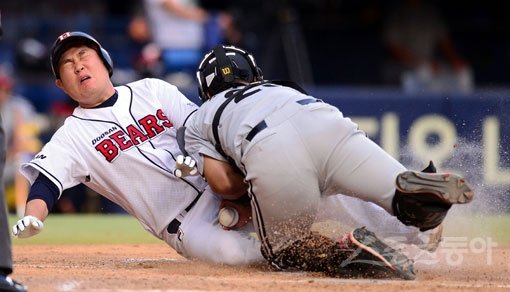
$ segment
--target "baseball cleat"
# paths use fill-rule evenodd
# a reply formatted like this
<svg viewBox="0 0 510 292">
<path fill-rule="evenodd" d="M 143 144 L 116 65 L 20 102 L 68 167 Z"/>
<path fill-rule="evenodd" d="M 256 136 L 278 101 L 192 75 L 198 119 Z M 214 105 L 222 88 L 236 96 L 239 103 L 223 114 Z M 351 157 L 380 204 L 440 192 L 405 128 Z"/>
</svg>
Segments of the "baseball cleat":
<svg viewBox="0 0 510 292">
<path fill-rule="evenodd" d="M 406 171 L 397 176 L 396 184 L 399 191 L 406 195 L 432 194 L 433 195 L 446 204 L 462 204 L 470 202 L 473 199 L 474 193 L 472 189 L 466 181 L 461 177 L 455 174 L 443 173 L 427 173 L 411 171 Z"/>
<path fill-rule="evenodd" d="M 364 227 L 355 229 L 348 235 L 348 239 L 350 248 L 354 248 L 354 252 L 346 259 L 341 263 L 341 267 L 343 267 L 360 272 L 364 274 L 369 274 L 373 272 L 373 269 L 387 274 L 394 275 L 407 280 L 414 280 L 416 276 L 414 269 L 414 262 L 402 253 L 392 248 L 376 237 L 374 233 Z"/>
<path fill-rule="evenodd" d="M 5 292 L 26 292 L 27 288 L 22 284 L 18 282 L 7 276 L 0 274 L 0 291 Z"/>
</svg>

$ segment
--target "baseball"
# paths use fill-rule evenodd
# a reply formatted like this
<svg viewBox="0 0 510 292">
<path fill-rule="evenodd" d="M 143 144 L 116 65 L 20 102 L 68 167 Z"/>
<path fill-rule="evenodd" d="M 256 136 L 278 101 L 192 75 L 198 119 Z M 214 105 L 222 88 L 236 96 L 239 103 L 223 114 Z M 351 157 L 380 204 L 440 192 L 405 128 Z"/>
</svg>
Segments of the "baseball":
<svg viewBox="0 0 510 292">
<path fill-rule="evenodd" d="M 236 209 L 229 207 L 224 207 L 219 211 L 218 218 L 220 224 L 225 227 L 231 227 L 237 224 L 237 223 L 239 219 L 239 215 Z"/>
</svg>

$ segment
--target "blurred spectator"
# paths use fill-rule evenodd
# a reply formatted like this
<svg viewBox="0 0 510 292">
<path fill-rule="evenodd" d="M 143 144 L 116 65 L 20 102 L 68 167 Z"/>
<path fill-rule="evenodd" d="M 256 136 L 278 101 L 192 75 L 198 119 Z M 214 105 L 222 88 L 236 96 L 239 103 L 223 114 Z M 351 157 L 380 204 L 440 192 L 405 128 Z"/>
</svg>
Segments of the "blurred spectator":
<svg viewBox="0 0 510 292">
<path fill-rule="evenodd" d="M 17 65 L 22 69 L 30 70 L 30 73 L 35 73 L 42 74 L 46 73 L 49 68 L 46 60 L 47 54 L 47 49 L 45 45 L 38 40 L 34 38 L 25 38 L 21 39 L 17 45 L 16 52 L 16 59 Z"/>
<path fill-rule="evenodd" d="M 130 53 L 133 66 L 138 75 L 137 79 L 141 78 L 162 77 L 165 69 L 161 59 L 161 50 L 159 46 L 152 42 L 150 28 L 146 16 L 142 13 L 136 13 L 130 20 L 127 30 L 130 41 L 129 47 L 131 51 Z"/>
<path fill-rule="evenodd" d="M 199 6 L 208 11 L 209 16 L 205 24 L 205 51 L 208 51 L 214 48 L 217 44 L 238 45 L 242 39 L 242 35 L 236 22 L 233 2 L 237 5 L 237 1 L 217 0 L 201 0 Z"/>
<path fill-rule="evenodd" d="M 264 73 L 267 77 L 271 76 L 271 79 L 290 79 L 301 85 L 313 85 L 312 67 L 309 59 L 308 46 L 301 27 L 300 10 L 300 4 L 290 0 L 258 1 L 236 0 L 231 11 L 235 21 L 235 26 L 240 32 L 235 35 L 240 39 L 235 44 L 246 48 L 253 54 L 258 56 L 258 64 L 265 69 Z"/>
<path fill-rule="evenodd" d="M 389 14 L 383 36 L 385 45 L 389 51 L 393 61 L 383 72 L 387 80 L 395 80 L 395 76 L 399 79 L 404 90 L 409 93 L 426 92 L 458 92 L 469 93 L 473 86 L 473 78 L 471 70 L 467 63 L 457 52 L 449 35 L 446 24 L 436 7 L 428 1 L 422 0 L 400 0 Z"/>
<path fill-rule="evenodd" d="M 209 16 L 205 10 L 198 6 L 197 1 L 191 0 L 144 0 L 147 19 L 150 26 L 153 41 L 161 50 L 161 58 L 165 67 L 164 73 L 169 75 L 167 77 L 168 81 L 178 86 L 190 86 L 193 79 L 193 74 L 202 56 L 205 43 L 204 25 Z"/>
<path fill-rule="evenodd" d="M 33 106 L 23 97 L 13 93 L 14 84 L 14 80 L 11 75 L 5 67 L 0 67 L 0 108 L 6 140 L 6 160 L 4 178 L 4 186 L 14 194 L 16 212 L 18 216 L 22 217 L 24 212 L 26 199 L 29 188 L 28 182 L 18 171 L 20 164 L 30 160 L 40 150 L 42 145 L 38 137 L 38 135 L 44 125 L 44 121 L 36 112 Z"/>
<path fill-rule="evenodd" d="M 169 82 L 180 87 L 188 87 L 194 84 L 194 75 L 199 62 L 206 51 L 218 44 L 238 40 L 240 36 L 233 26 L 234 22 L 232 17 L 226 12 L 223 6 L 218 9 L 204 9 L 197 0 L 144 0 L 148 26 L 150 30 L 151 38 L 154 43 L 146 44 L 142 50 L 143 64 L 152 66 L 146 67 L 154 70 L 148 72 L 155 73 L 159 68 L 153 57 L 159 55 L 163 65 L 162 76 Z M 134 18 L 131 24 L 133 36 L 144 29 L 143 19 Z"/>
</svg>

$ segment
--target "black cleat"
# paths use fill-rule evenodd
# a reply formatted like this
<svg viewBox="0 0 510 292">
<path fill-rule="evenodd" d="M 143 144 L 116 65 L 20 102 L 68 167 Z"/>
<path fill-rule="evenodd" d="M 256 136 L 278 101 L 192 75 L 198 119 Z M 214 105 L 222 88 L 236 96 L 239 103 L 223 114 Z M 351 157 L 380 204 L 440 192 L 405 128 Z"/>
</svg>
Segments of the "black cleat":
<svg viewBox="0 0 510 292">
<path fill-rule="evenodd" d="M 354 253 L 341 263 L 342 267 L 352 270 L 356 270 L 363 274 L 370 274 L 373 269 L 389 275 L 393 275 L 408 280 L 414 280 L 416 276 L 414 269 L 414 262 L 402 253 L 392 248 L 376 237 L 374 233 L 363 227 L 355 229 L 350 233 L 348 238 L 349 242 L 349 246 L 354 248 Z"/>
<path fill-rule="evenodd" d="M 9 277 L 0 275 L 0 292 L 26 292 L 27 288 L 19 282 L 15 281 Z"/>
<path fill-rule="evenodd" d="M 437 173 L 437 170 L 433 162 L 434 161 L 429 161 L 429 165 L 424 169 L 423 168 L 422 172 L 429 173 Z"/>
<path fill-rule="evenodd" d="M 473 199 L 474 193 L 472 189 L 464 179 L 458 175 L 445 173 L 427 173 L 411 171 L 407 171 L 397 175 L 396 185 L 398 190 L 404 195 L 420 195 L 431 194 L 442 202 L 448 204 L 464 204 L 469 202 Z"/>
</svg>

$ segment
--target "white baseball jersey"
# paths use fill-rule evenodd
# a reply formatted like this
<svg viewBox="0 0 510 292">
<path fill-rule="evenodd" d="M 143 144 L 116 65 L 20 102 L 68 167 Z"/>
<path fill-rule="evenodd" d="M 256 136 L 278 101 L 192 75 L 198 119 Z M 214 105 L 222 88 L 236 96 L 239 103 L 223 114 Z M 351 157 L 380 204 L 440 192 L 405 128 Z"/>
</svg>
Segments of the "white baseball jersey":
<svg viewBox="0 0 510 292">
<path fill-rule="evenodd" d="M 206 189 L 207 183 L 199 176 L 181 179 L 174 176 L 175 158 L 180 153 L 175 137 L 175 128 L 182 126 L 187 117 L 196 109 L 196 105 L 179 92 L 176 87 L 158 79 L 145 79 L 122 86 L 115 87 L 119 97 L 113 106 L 88 109 L 78 107 L 31 162 L 22 165 L 21 172 L 33 183 L 40 172 L 47 177 L 62 191 L 82 183 L 119 205 L 140 221 L 144 228 L 157 237 L 164 240 L 184 256 L 216 262 L 248 262 L 261 259 L 259 245 L 242 234 L 222 230 L 218 224 L 215 216 L 218 212 L 219 199 L 215 204 L 211 203 L 205 215 L 208 220 L 200 219 L 201 230 L 209 228 L 208 233 L 195 235 L 202 238 L 187 238 L 191 242 L 199 241 L 198 246 L 190 251 L 183 243 L 187 233 L 181 225 L 180 239 L 168 234 L 167 227 L 174 218 L 184 221 L 180 215 L 191 202 Z M 243 259 L 221 259 L 222 253 L 214 252 L 222 248 L 222 237 L 224 235 L 237 241 L 243 253 Z M 202 199 L 208 201 L 215 200 L 213 195 L 209 193 Z M 186 226 L 192 229 L 195 223 L 187 221 Z M 208 255 L 202 255 L 203 250 L 214 250 Z M 216 238 L 208 237 L 217 234 Z M 207 243 L 213 247 L 206 247 Z"/>
<path fill-rule="evenodd" d="M 343 115 L 337 108 L 289 87 L 269 83 L 255 84 L 222 91 L 203 104 L 186 125 L 186 150 L 197 159 L 197 153 L 222 160 L 228 160 L 217 151 L 219 141 L 224 153 L 242 170 L 249 185 L 255 222 L 259 235 L 263 240 L 264 253 L 270 257 L 292 242 L 307 235 L 316 217 L 321 197 L 341 193 L 375 203 L 392 214 L 391 204 L 395 189 L 395 177 L 406 168 L 385 152 L 358 129 L 357 125 Z"/>
</svg>

